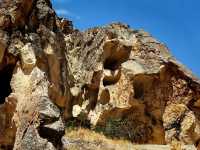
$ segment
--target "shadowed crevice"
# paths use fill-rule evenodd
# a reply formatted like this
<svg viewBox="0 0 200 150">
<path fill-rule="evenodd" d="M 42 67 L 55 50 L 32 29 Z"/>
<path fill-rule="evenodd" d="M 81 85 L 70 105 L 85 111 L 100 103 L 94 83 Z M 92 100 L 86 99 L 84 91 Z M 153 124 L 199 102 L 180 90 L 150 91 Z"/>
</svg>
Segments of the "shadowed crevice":
<svg viewBox="0 0 200 150">
<path fill-rule="evenodd" d="M 13 65 L 8 65 L 4 67 L 0 72 L 0 92 L 1 90 L 0 95 L 0 104 L 4 104 L 5 100 L 5 98 L 9 96 L 12 91 L 11 89 L 10 82 L 12 77 L 13 71 L 15 66 Z"/>
</svg>

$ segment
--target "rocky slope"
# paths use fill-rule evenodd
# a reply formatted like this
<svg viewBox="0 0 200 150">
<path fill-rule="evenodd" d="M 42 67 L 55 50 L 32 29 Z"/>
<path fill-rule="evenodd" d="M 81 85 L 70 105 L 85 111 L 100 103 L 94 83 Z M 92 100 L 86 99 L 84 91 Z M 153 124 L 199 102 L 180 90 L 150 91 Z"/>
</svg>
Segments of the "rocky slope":
<svg viewBox="0 0 200 150">
<path fill-rule="evenodd" d="M 0 98 L 0 149 L 29 150 L 39 150 L 70 149 L 71 141 L 75 145 L 75 149 L 97 149 L 98 144 L 90 143 L 88 139 L 85 142 L 82 138 L 71 139 L 68 136 L 69 128 L 75 129 L 75 133 L 80 128 L 87 128 L 88 135 L 94 131 L 98 133 L 104 134 L 106 138 L 117 140 L 118 139 L 127 140 L 131 143 L 140 144 L 167 144 L 180 143 L 183 145 L 190 145 L 199 146 L 200 134 L 200 81 L 189 71 L 174 58 L 171 55 L 167 47 L 142 30 L 134 30 L 120 23 L 116 23 L 102 27 L 93 28 L 83 32 L 73 29 L 72 22 L 58 17 L 53 9 L 49 0 L 1 0 L 0 5 Z M 112 141 L 110 144 L 104 143 L 100 145 L 109 149 L 121 149 L 112 146 Z M 129 149 L 133 149 L 132 144 Z M 128 144 L 122 145 L 123 148 Z"/>
</svg>

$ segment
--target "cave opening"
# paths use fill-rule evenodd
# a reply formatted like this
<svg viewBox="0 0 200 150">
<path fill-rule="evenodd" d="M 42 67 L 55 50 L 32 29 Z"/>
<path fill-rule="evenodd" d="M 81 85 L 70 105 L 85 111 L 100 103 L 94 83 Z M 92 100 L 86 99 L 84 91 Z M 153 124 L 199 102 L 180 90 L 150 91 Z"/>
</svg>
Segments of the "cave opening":
<svg viewBox="0 0 200 150">
<path fill-rule="evenodd" d="M 8 97 L 12 91 L 11 89 L 10 82 L 12 77 L 13 71 L 15 66 L 13 65 L 8 65 L 6 66 L 2 69 L 0 71 L 0 104 L 4 104 L 6 97 Z"/>
<path fill-rule="evenodd" d="M 113 71 L 117 69 L 119 66 L 119 61 L 111 58 L 107 59 L 106 59 L 104 63 L 104 68 L 106 69 L 113 70 Z"/>
<path fill-rule="evenodd" d="M 143 100 L 144 98 L 144 84 L 143 86 L 142 82 L 138 81 L 136 83 L 135 81 L 133 85 L 134 89 L 134 98 L 137 99 Z"/>
<path fill-rule="evenodd" d="M 47 140 L 49 140 L 47 141 L 53 144 L 53 145 L 59 149 L 59 148 L 62 144 L 61 139 L 64 134 L 64 132 L 58 132 L 53 129 L 51 129 L 47 127 L 42 126 L 38 128 L 38 132 L 40 136 L 41 137 Z"/>
</svg>

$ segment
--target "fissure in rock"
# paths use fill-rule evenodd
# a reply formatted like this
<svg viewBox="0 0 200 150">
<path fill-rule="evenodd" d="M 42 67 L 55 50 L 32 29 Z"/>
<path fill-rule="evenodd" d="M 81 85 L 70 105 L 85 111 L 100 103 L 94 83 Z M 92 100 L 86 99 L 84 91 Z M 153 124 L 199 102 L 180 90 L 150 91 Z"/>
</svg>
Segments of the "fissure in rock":
<svg viewBox="0 0 200 150">
<path fill-rule="evenodd" d="M 11 88 L 10 83 L 12 76 L 14 68 L 14 65 L 8 65 L 4 67 L 0 72 L 0 92 L 1 90 L 0 95 L 0 104 L 3 104 L 5 101 L 6 97 L 8 97 L 12 91 Z"/>
</svg>

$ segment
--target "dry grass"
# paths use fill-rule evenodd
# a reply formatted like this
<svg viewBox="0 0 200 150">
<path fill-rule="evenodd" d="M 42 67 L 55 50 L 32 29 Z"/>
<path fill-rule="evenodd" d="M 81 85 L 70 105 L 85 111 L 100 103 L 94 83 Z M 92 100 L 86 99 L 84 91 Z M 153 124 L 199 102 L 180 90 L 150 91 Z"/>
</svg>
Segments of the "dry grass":
<svg viewBox="0 0 200 150">
<path fill-rule="evenodd" d="M 105 149 L 105 148 L 110 150 L 115 149 L 126 150 L 133 149 L 133 144 L 131 142 L 124 140 L 110 139 L 103 135 L 104 134 L 98 133 L 96 132 L 88 129 L 80 128 L 75 128 L 73 129 L 66 129 L 66 133 L 65 135 L 68 139 L 75 140 L 83 141 L 89 143 L 97 143 L 97 145 L 96 149 Z M 88 149 L 90 149 L 89 146 Z"/>
<path fill-rule="evenodd" d="M 111 139 L 100 133 L 98 133 L 94 131 L 88 129 L 82 128 L 77 128 L 73 129 L 66 129 L 66 135 L 68 138 L 77 139 L 77 138 L 82 139 L 86 141 L 90 141 L 92 142 L 97 141 L 106 143 L 121 144 L 130 144 L 131 142 L 125 140 Z"/>
<path fill-rule="evenodd" d="M 170 150 L 195 149 L 194 145 L 182 145 L 181 143 L 177 142 L 173 142 L 171 146 L 169 145 L 153 145 L 149 144 L 145 145 L 135 145 L 127 140 L 111 139 L 102 134 L 88 129 L 82 128 L 68 128 L 67 127 L 65 136 L 71 143 L 67 148 L 67 150 Z"/>
</svg>

